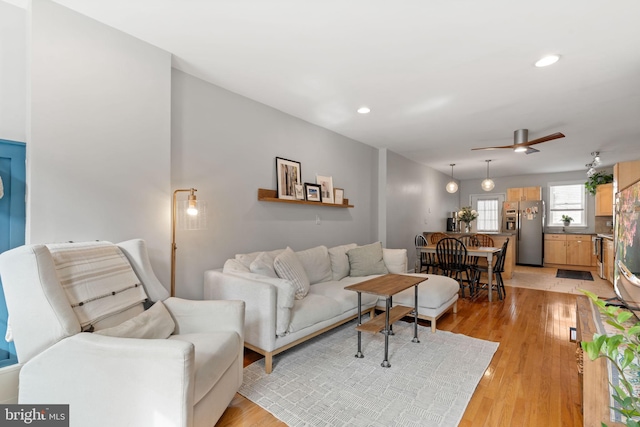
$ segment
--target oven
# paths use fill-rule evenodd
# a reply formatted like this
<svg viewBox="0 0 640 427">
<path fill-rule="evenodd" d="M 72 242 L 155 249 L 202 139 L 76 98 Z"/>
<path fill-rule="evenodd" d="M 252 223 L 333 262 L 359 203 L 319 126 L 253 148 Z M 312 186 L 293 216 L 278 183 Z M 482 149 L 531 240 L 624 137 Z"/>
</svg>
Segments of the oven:
<svg viewBox="0 0 640 427">
<path fill-rule="evenodd" d="M 592 238 L 593 246 L 593 252 L 597 259 L 597 273 L 600 278 L 605 279 L 603 260 L 604 262 L 603 243 L 603 237 L 599 236 L 595 236 Z"/>
</svg>

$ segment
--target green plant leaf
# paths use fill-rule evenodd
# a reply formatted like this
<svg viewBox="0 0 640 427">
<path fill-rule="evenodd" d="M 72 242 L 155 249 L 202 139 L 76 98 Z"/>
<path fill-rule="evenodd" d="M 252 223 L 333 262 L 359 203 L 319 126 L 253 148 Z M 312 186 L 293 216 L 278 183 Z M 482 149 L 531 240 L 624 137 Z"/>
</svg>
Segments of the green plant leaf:
<svg viewBox="0 0 640 427">
<path fill-rule="evenodd" d="M 617 318 L 617 322 L 621 324 L 625 322 L 630 319 L 633 315 L 631 312 L 622 310 L 618 313 Z"/>
</svg>

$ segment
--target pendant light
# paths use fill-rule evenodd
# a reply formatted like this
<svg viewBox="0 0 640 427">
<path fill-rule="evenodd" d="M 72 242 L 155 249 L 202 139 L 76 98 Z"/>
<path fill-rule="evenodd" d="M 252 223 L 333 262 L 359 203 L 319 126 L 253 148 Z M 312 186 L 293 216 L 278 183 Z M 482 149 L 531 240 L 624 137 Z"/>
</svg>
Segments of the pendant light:
<svg viewBox="0 0 640 427">
<path fill-rule="evenodd" d="M 494 189 L 495 185 L 494 181 L 489 178 L 489 162 L 491 162 L 491 160 L 485 160 L 487 163 L 487 175 L 486 179 L 482 181 L 481 186 L 484 191 L 490 191 Z"/>
<path fill-rule="evenodd" d="M 451 180 L 446 186 L 446 191 L 449 193 L 456 193 L 458 190 L 458 186 L 457 182 L 453 179 L 453 168 L 456 164 L 450 164 L 452 170 L 451 173 Z"/>
</svg>

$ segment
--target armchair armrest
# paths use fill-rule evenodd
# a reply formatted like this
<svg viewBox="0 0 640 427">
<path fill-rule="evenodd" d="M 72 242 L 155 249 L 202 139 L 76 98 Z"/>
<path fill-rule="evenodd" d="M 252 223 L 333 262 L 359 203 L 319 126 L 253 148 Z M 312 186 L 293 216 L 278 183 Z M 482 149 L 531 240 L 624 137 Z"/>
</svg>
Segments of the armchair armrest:
<svg viewBox="0 0 640 427">
<path fill-rule="evenodd" d="M 176 324 L 175 334 L 183 334 L 222 331 L 236 331 L 242 339 L 244 335 L 245 305 L 244 301 L 236 300 L 215 301 L 211 300 L 198 301 L 170 297 L 163 302 L 172 316 Z"/>
<path fill-rule="evenodd" d="M 254 275 L 236 275 L 213 270 L 209 270 L 204 272 L 204 298 L 214 300 L 241 300 L 245 302 L 245 324 L 244 341 L 269 352 L 275 348 L 276 328 L 277 286 L 271 283 L 253 278 Z"/>
<path fill-rule="evenodd" d="M 194 376 L 194 344 L 178 340 L 153 340 L 121 338 L 81 333 L 56 343 L 26 363 L 20 373 L 19 403 L 48 403 L 69 404 L 72 420 L 91 420 L 91 426 L 138 425 L 181 426 L 191 425 L 193 416 Z"/>
</svg>

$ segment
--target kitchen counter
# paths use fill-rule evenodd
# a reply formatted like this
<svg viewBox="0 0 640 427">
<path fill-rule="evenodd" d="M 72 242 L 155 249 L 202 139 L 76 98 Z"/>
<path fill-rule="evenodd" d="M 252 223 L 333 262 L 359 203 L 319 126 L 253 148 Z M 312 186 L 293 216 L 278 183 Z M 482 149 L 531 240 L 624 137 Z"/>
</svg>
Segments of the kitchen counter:
<svg viewBox="0 0 640 427">
<path fill-rule="evenodd" d="M 598 233 L 597 236 L 606 239 L 611 240 L 614 241 L 613 234 Z"/>
</svg>

